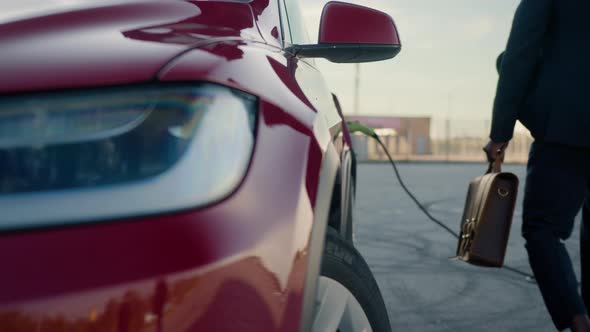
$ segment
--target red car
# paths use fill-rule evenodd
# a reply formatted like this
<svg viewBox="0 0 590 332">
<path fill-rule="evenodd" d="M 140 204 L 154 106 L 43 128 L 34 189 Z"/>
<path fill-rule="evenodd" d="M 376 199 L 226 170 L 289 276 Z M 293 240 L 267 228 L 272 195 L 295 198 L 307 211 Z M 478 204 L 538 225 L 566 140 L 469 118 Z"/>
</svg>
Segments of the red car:
<svg viewBox="0 0 590 332">
<path fill-rule="evenodd" d="M 356 168 L 350 140 L 335 99 L 314 64 L 314 58 L 325 58 L 335 62 L 366 62 L 393 58 L 401 48 L 394 22 L 388 15 L 368 8 L 330 1 L 323 10 L 318 44 L 309 41 L 296 0 L 155 1 L 14 1 L 0 3 L 0 316 L 0 331 L 390 331 L 387 311 L 370 270 L 352 243 L 352 209 Z"/>
</svg>

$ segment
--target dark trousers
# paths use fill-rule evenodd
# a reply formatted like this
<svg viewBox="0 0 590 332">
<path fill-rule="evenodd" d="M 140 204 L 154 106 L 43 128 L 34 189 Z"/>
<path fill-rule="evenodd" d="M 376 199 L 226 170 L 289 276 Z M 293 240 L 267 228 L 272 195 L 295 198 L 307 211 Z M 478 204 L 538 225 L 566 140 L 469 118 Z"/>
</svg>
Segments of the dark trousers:
<svg viewBox="0 0 590 332">
<path fill-rule="evenodd" d="M 562 145 L 536 142 L 532 145 L 527 171 L 523 216 L 523 232 L 531 266 L 536 278 L 547 308 L 557 329 L 563 330 L 569 327 L 574 315 L 587 313 L 586 309 L 590 304 L 590 242 L 590 204 L 589 200 L 590 174 L 590 149 L 573 147 Z M 582 207 L 584 207 L 581 242 L 582 294 L 578 293 L 578 284 L 571 260 L 562 241 L 571 237 L 575 217 Z M 589 229 L 586 236 L 584 229 Z"/>
</svg>

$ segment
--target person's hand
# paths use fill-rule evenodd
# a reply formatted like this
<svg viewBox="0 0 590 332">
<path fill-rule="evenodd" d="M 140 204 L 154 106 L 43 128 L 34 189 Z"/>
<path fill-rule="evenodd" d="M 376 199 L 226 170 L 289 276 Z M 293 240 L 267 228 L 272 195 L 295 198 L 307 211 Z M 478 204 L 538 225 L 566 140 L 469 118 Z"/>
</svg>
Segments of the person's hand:
<svg viewBox="0 0 590 332">
<path fill-rule="evenodd" d="M 505 151 L 508 146 L 509 142 L 504 142 L 498 143 L 491 140 L 485 145 L 483 149 L 486 154 L 487 158 L 490 163 L 494 162 L 497 158 L 500 158 L 501 163 L 502 162 L 504 161 Z"/>
</svg>

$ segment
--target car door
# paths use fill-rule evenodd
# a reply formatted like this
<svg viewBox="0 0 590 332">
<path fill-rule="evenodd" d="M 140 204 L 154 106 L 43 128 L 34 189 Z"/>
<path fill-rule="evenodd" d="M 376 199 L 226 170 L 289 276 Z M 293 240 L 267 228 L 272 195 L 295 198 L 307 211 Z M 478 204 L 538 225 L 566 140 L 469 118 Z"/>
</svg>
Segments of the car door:
<svg viewBox="0 0 590 332">
<path fill-rule="evenodd" d="M 294 78 L 307 98 L 317 111 L 319 116 L 324 120 L 329 129 L 335 133 L 341 121 L 339 116 L 330 91 L 328 88 L 322 75 L 316 67 L 314 59 L 301 59 L 288 54 L 291 58 L 288 60 L 292 65 Z M 281 5 L 281 15 L 283 28 L 284 44 L 285 48 L 293 44 L 312 44 L 307 31 L 298 0 L 279 0 Z"/>
</svg>

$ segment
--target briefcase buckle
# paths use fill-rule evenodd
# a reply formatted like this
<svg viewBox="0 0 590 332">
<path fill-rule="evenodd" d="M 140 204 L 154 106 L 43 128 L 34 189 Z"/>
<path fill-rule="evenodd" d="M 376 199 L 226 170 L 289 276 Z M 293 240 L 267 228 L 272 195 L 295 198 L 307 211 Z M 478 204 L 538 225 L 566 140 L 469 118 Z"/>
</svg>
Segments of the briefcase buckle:
<svg viewBox="0 0 590 332">
<path fill-rule="evenodd" d="M 466 219 L 466 221 L 463 226 L 463 233 L 461 237 L 462 239 L 462 243 L 461 248 L 462 246 L 462 252 L 467 252 L 470 250 L 473 239 L 475 235 L 476 218 L 472 218 L 470 219 Z"/>
<path fill-rule="evenodd" d="M 499 188 L 498 189 L 498 193 L 501 198 L 505 198 L 509 196 L 510 192 L 508 189 L 501 187 Z"/>
</svg>

